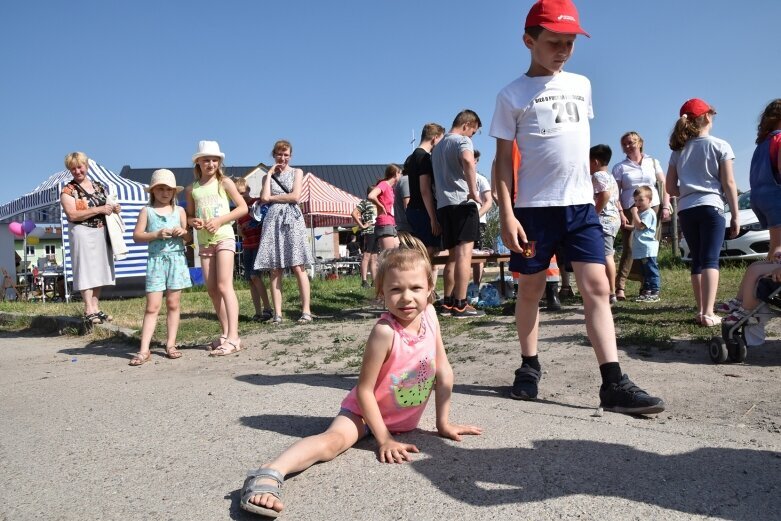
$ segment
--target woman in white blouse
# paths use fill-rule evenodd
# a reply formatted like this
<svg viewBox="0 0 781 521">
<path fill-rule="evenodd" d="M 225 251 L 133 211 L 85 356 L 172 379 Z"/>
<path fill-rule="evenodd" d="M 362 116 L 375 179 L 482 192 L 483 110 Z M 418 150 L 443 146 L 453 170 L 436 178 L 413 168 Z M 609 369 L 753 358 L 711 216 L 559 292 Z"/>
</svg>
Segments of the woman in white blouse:
<svg viewBox="0 0 781 521">
<path fill-rule="evenodd" d="M 662 190 L 662 200 L 657 189 L 657 183 L 664 187 L 665 175 L 658 160 L 642 152 L 644 143 L 642 138 L 636 131 L 631 131 L 624 134 L 620 140 L 622 148 L 626 155 L 625 159 L 613 167 L 612 173 L 618 185 L 621 209 L 622 231 L 622 252 L 617 271 L 616 280 L 616 296 L 618 300 L 625 300 L 625 285 L 632 266 L 631 233 L 633 216 L 632 211 L 634 205 L 633 194 L 636 189 L 641 186 L 649 186 L 652 191 L 652 197 L 651 206 L 658 215 L 658 222 L 669 220 L 671 214 L 670 199 L 666 191 Z M 657 228 L 656 233 L 657 241 L 661 235 L 661 224 Z"/>
</svg>

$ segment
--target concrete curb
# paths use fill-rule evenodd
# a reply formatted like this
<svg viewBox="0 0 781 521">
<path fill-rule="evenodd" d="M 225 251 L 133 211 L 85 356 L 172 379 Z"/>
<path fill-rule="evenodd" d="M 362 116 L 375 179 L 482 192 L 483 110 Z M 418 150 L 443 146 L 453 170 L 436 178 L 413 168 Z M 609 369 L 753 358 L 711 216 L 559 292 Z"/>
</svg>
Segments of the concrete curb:
<svg viewBox="0 0 781 521">
<path fill-rule="evenodd" d="M 48 333 L 56 333 L 60 335 L 69 334 L 74 331 L 81 335 L 86 335 L 91 333 L 95 329 L 104 331 L 116 336 L 121 336 L 132 340 L 137 331 L 110 324 L 96 324 L 89 327 L 85 324 L 81 317 L 67 316 L 39 315 L 29 315 L 20 313 L 4 312 L 0 312 L 0 322 L 5 323 L 20 320 L 29 322 L 29 328 Z"/>
</svg>

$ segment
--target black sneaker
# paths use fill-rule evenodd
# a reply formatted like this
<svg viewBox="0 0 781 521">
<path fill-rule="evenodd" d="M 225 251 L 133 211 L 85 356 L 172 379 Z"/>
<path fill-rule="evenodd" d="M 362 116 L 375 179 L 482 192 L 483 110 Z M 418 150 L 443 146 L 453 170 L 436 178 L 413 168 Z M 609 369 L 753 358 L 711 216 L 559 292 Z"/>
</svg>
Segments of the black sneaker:
<svg viewBox="0 0 781 521">
<path fill-rule="evenodd" d="M 607 411 L 628 414 L 652 414 L 659 413 L 665 410 L 665 404 L 661 398 L 653 397 L 643 390 L 637 387 L 629 378 L 625 373 L 619 383 L 615 384 L 603 384 L 600 388 L 600 407 Z"/>
<path fill-rule="evenodd" d="M 366 288 L 370 288 L 371 286 L 367 280 L 363 280 L 361 284 L 361 287 L 365 289 Z"/>
<path fill-rule="evenodd" d="M 448 303 L 443 300 L 440 307 L 439 312 L 440 316 L 450 316 L 452 315 L 453 307 L 452 303 Z"/>
<path fill-rule="evenodd" d="M 537 370 L 526 364 L 525 364 L 515 371 L 515 379 L 510 394 L 511 398 L 519 400 L 532 400 L 536 399 L 538 392 L 538 383 L 541 377 L 541 371 Z"/>
<path fill-rule="evenodd" d="M 461 319 L 464 318 L 472 318 L 481 317 L 485 315 L 484 311 L 475 309 L 472 305 L 466 304 L 463 308 L 453 307 L 451 313 L 452 317 Z"/>
</svg>

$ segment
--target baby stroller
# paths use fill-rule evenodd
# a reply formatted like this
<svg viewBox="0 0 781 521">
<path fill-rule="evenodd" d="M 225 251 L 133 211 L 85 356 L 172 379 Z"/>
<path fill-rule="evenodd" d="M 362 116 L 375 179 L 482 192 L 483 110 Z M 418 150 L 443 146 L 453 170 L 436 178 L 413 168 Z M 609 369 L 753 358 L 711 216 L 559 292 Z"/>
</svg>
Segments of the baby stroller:
<svg viewBox="0 0 781 521">
<path fill-rule="evenodd" d="M 753 310 L 743 319 L 732 325 L 722 323 L 721 330 L 721 336 L 714 336 L 709 343 L 709 354 L 713 362 L 719 364 L 728 360 L 735 363 L 743 363 L 747 356 L 747 345 L 760 345 L 764 339 L 764 324 L 769 316 L 775 316 L 781 314 L 781 283 L 775 282 L 770 278 L 764 277 L 759 279 L 756 290 L 756 296 L 762 303 Z M 759 317 L 759 325 L 747 323 L 754 317 Z M 751 340 L 747 343 L 747 334 Z"/>
</svg>

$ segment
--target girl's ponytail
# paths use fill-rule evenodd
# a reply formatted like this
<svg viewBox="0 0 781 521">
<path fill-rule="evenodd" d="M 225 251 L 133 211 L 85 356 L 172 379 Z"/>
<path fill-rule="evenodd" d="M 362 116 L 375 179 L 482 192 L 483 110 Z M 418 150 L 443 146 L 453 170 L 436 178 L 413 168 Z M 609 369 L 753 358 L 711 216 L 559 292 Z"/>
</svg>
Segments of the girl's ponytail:
<svg viewBox="0 0 781 521">
<path fill-rule="evenodd" d="M 702 117 L 696 118 L 690 118 L 687 114 L 683 114 L 676 122 L 673 130 L 670 136 L 669 143 L 670 150 L 677 151 L 683 149 L 686 143 L 691 139 L 698 136 L 701 129 L 702 128 L 699 122 Z"/>
</svg>

